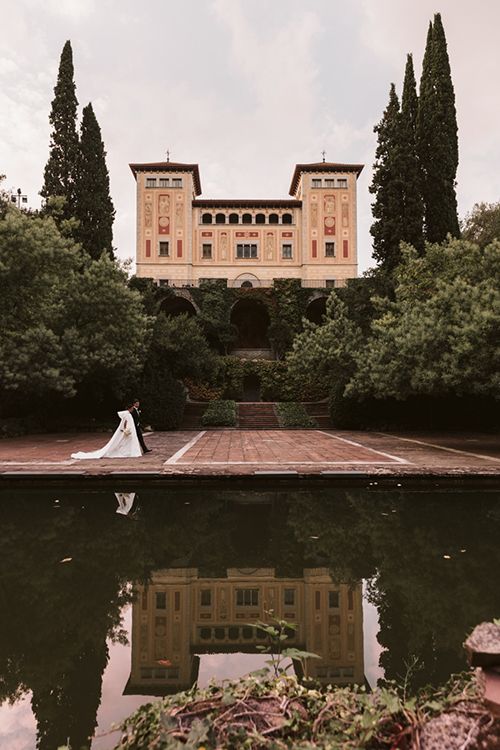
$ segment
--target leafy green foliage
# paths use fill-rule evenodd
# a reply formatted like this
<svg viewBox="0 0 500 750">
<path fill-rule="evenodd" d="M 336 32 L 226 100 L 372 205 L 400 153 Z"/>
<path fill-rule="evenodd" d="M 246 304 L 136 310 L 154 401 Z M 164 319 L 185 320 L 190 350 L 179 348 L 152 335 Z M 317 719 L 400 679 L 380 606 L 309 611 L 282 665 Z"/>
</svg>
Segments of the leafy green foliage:
<svg viewBox="0 0 500 750">
<path fill-rule="evenodd" d="M 419 258 L 411 248 L 406 249 L 405 258 L 396 275 L 396 301 L 380 300 L 380 315 L 372 324 L 372 333 L 366 344 L 356 356 L 356 373 L 345 391 L 346 395 L 405 398 L 411 395 L 439 395 L 452 394 L 496 395 L 499 388 L 500 354 L 495 344 L 500 322 L 500 295 L 497 282 L 500 277 L 500 243 L 494 243 L 482 251 L 476 246 L 463 241 L 452 240 L 444 245 L 428 245 L 424 257 Z"/>
<path fill-rule="evenodd" d="M 316 422 L 313 418 L 309 416 L 303 404 L 296 402 L 280 402 L 276 404 L 276 410 L 281 427 L 302 427 L 307 428 L 317 426 Z"/>
<path fill-rule="evenodd" d="M 110 195 L 109 175 L 106 163 L 106 154 L 100 128 L 90 103 L 83 109 L 82 116 L 78 165 L 78 177 L 75 187 L 75 215 L 79 222 L 76 232 L 76 238 L 91 257 L 97 260 L 104 251 L 112 258 L 114 257 L 112 243 L 113 235 L 112 230 L 115 212 Z"/>
<path fill-rule="evenodd" d="M 394 84 L 391 84 L 389 102 L 381 121 L 373 128 L 378 138 L 372 182 L 370 192 L 376 196 L 371 208 L 374 220 L 370 230 L 373 238 L 373 257 L 385 268 L 391 270 L 397 265 L 400 259 L 399 245 L 404 235 L 404 176 L 401 163 L 402 149 L 400 142 L 400 107 Z"/>
<path fill-rule="evenodd" d="M 335 384 L 346 384 L 355 370 L 355 358 L 362 339 L 361 333 L 357 325 L 349 319 L 346 305 L 337 295 L 333 294 L 327 300 L 325 323 L 320 326 L 305 321 L 304 331 L 295 338 L 292 350 L 286 360 L 291 378 L 296 379 L 313 378 L 318 392 L 322 392 L 325 388 L 330 389 Z"/>
<path fill-rule="evenodd" d="M 182 747 L 195 749 L 200 747 L 210 750 L 217 748 L 258 748 L 273 750 L 327 748 L 340 748 L 347 750 L 378 749 L 392 747 L 409 748 L 420 728 L 431 718 L 453 709 L 458 703 L 473 725 L 476 719 L 479 688 L 472 676 L 463 674 L 453 679 L 432 701 L 424 691 L 418 698 L 405 700 L 394 684 L 367 694 L 364 687 L 344 688 L 327 687 L 323 692 L 299 683 L 293 678 L 284 676 L 272 681 L 253 676 L 221 686 L 212 684 L 204 690 L 179 694 L 140 708 L 122 724 L 122 738 L 114 750 L 178 750 Z"/>
<path fill-rule="evenodd" d="M 236 403 L 231 400 L 215 400 L 210 402 L 202 417 L 201 421 L 204 426 L 224 426 L 233 427 L 237 425 Z"/>
<path fill-rule="evenodd" d="M 483 249 L 495 240 L 500 240 L 500 202 L 494 203 L 487 203 L 484 202 L 475 204 L 471 212 L 467 214 L 462 224 L 462 238 L 477 244 Z"/>
<path fill-rule="evenodd" d="M 217 348 L 219 352 L 226 354 L 237 338 L 238 334 L 236 327 L 230 321 L 230 313 L 233 302 L 232 295 L 228 294 L 225 282 L 213 280 L 201 284 L 197 297 L 200 308 L 198 319 L 210 344 Z"/>
<path fill-rule="evenodd" d="M 457 238 L 460 233 L 458 221 L 455 182 L 458 163 L 458 130 L 457 126 L 454 91 L 445 35 L 440 14 L 436 13 L 429 27 L 422 71 L 416 133 L 418 151 L 422 175 L 422 183 L 425 212 L 425 235 L 428 242 L 443 242 L 448 233 Z"/>
<path fill-rule="evenodd" d="M 42 399 L 56 393 L 66 397 L 74 395 L 79 389 L 105 382 L 109 390 L 119 396 L 123 395 L 129 381 L 139 374 L 147 340 L 149 320 L 143 313 L 138 294 L 127 287 L 125 275 L 115 263 L 105 258 L 93 261 L 82 255 L 77 246 L 62 235 L 51 218 L 32 217 L 10 208 L 4 219 L 0 220 L 0 281 L 3 292 L 0 303 L 3 334 L 0 343 L 0 377 L 3 393 L 20 394 L 25 401 L 30 398 Z"/>
<path fill-rule="evenodd" d="M 303 673 L 305 669 L 305 663 L 308 658 L 321 658 L 316 654 L 302 650 L 295 647 L 287 646 L 286 642 L 297 628 L 296 624 L 274 617 L 273 611 L 267 611 L 266 615 L 269 619 L 265 622 L 259 620 L 254 624 L 249 624 L 249 627 L 253 627 L 263 635 L 266 640 L 266 645 L 258 645 L 257 649 L 263 653 L 269 654 L 271 658 L 267 662 L 267 672 L 276 678 L 285 675 L 292 666 L 294 661 L 300 662 Z M 292 660 L 286 664 L 287 659 Z"/>
<path fill-rule="evenodd" d="M 76 198 L 76 186 L 78 171 L 79 145 L 76 123 L 78 102 L 76 97 L 75 88 L 72 50 L 70 41 L 66 41 L 61 54 L 57 83 L 54 89 L 54 98 L 49 119 L 52 127 L 49 158 L 44 171 L 44 183 L 40 194 L 47 199 L 51 196 L 60 196 L 64 198 L 63 219 L 70 219 L 74 214 Z"/>
</svg>

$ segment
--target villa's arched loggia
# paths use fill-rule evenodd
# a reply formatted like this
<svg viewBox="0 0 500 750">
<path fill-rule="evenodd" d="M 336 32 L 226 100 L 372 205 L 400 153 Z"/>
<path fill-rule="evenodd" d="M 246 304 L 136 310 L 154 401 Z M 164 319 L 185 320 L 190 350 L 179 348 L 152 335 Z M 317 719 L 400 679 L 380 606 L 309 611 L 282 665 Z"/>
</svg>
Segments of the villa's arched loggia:
<svg viewBox="0 0 500 750">
<path fill-rule="evenodd" d="M 235 325 L 238 331 L 238 339 L 235 345 L 236 349 L 268 349 L 270 346 L 267 333 L 270 321 L 269 315 L 265 304 L 258 300 L 254 299 L 240 299 L 234 305 L 231 312 L 231 323 Z"/>
<path fill-rule="evenodd" d="M 185 297 L 176 294 L 176 296 L 170 297 L 164 300 L 161 305 L 161 311 L 165 313 L 168 316 L 176 316 L 184 313 L 191 317 L 196 315 L 197 313 L 196 309 L 192 302 Z"/>
<path fill-rule="evenodd" d="M 316 324 L 321 325 L 325 322 L 326 306 L 327 297 L 324 295 L 316 297 L 309 302 L 306 309 L 306 316 L 308 320 Z"/>
</svg>

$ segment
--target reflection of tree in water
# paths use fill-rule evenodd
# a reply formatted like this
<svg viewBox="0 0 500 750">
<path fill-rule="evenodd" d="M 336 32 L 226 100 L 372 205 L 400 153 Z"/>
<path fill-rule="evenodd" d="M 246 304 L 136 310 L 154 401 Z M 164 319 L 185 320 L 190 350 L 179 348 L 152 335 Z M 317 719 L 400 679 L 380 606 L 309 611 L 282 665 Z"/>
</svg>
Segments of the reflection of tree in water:
<svg viewBox="0 0 500 750">
<path fill-rule="evenodd" d="M 491 619 L 500 612 L 500 588 L 493 572 L 500 568 L 500 496 L 491 494 L 465 493 L 355 492 L 344 493 L 317 494 L 294 504 L 290 514 L 298 537 L 305 545 L 305 552 L 329 566 L 333 576 L 345 580 L 372 579 L 368 596 L 378 609 L 380 626 L 378 641 L 386 649 L 380 657 L 387 679 L 401 679 L 414 656 L 418 659 L 417 670 L 410 676 L 413 688 L 429 683 L 439 684 L 447 680 L 450 674 L 465 668 L 462 644 L 466 633 L 478 622 Z"/>
<path fill-rule="evenodd" d="M 353 583 L 372 578 L 371 597 L 380 610 L 379 642 L 387 649 L 380 658 L 388 678 L 399 678 L 412 654 L 419 658 L 422 669 L 414 675 L 413 685 L 441 681 L 463 666 L 461 644 L 468 629 L 483 619 L 490 619 L 500 613 L 500 591 L 493 571 L 499 570 L 500 500 L 493 495 L 434 495 L 387 492 L 326 490 L 292 492 L 240 493 L 232 491 L 202 492 L 141 492 L 141 518 L 136 522 L 115 514 L 116 502 L 113 493 L 66 495 L 57 510 L 46 495 L 12 495 L 10 508 L 1 505 L 0 546 L 0 701 L 18 698 L 24 691 L 33 690 L 33 706 L 38 722 L 38 748 L 50 750 L 70 738 L 71 746 L 78 749 L 95 728 L 103 673 L 107 660 L 106 637 L 120 637 L 120 610 L 130 597 L 130 582 L 146 582 L 154 569 L 196 566 L 202 575 L 221 576 L 231 567 L 273 567 L 279 576 L 299 576 L 304 567 L 329 567 L 334 580 Z"/>
</svg>

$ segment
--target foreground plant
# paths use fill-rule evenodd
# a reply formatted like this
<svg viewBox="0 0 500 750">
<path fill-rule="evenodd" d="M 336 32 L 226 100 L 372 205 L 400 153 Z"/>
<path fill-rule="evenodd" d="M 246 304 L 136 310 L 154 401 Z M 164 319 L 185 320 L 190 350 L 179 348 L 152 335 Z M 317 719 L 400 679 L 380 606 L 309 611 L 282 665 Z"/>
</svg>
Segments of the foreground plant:
<svg viewBox="0 0 500 750">
<path fill-rule="evenodd" d="M 478 686 L 472 673 L 454 676 L 445 687 L 437 692 L 422 692 L 416 697 L 404 699 L 400 690 L 392 684 L 369 693 L 362 687 L 330 687 L 318 689 L 310 684 L 300 684 L 295 677 L 285 676 L 269 680 L 253 675 L 238 681 L 211 685 L 204 690 L 191 690 L 142 707 L 122 724 L 123 735 L 115 750 L 173 750 L 203 748 L 210 750 L 221 748 L 253 748 L 278 750 L 282 748 L 338 748 L 342 750 L 392 748 L 476 747 L 495 748 L 500 741 L 500 720 L 493 719 L 480 703 Z M 458 726 L 473 739 L 474 744 L 438 744 L 444 727 Z"/>
</svg>

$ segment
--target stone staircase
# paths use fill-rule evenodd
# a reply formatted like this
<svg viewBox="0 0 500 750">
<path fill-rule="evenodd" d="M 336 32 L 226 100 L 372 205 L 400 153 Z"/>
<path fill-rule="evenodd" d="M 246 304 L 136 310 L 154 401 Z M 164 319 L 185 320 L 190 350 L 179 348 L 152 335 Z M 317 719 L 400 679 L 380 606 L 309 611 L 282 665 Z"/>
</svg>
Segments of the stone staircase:
<svg viewBox="0 0 500 750">
<path fill-rule="evenodd" d="M 274 403 L 268 402 L 242 402 L 238 404 L 239 418 L 239 423 L 238 425 L 240 429 L 279 429 L 278 419 L 276 415 Z"/>
<path fill-rule="evenodd" d="M 323 401 L 319 402 L 304 402 L 303 405 L 308 415 L 315 419 L 319 428 L 330 428 L 332 427 L 330 418 L 328 401 Z"/>
<path fill-rule="evenodd" d="M 241 402 L 237 404 L 238 416 L 238 427 L 242 429 L 280 429 L 275 409 L 275 404 L 270 402 Z M 185 407 L 184 416 L 180 429 L 202 429 L 201 418 L 207 407 L 207 403 L 194 403 L 188 402 Z M 328 406 L 328 402 L 305 402 L 304 406 L 308 414 L 315 419 L 319 428 L 331 428 L 331 425 Z"/>
</svg>

